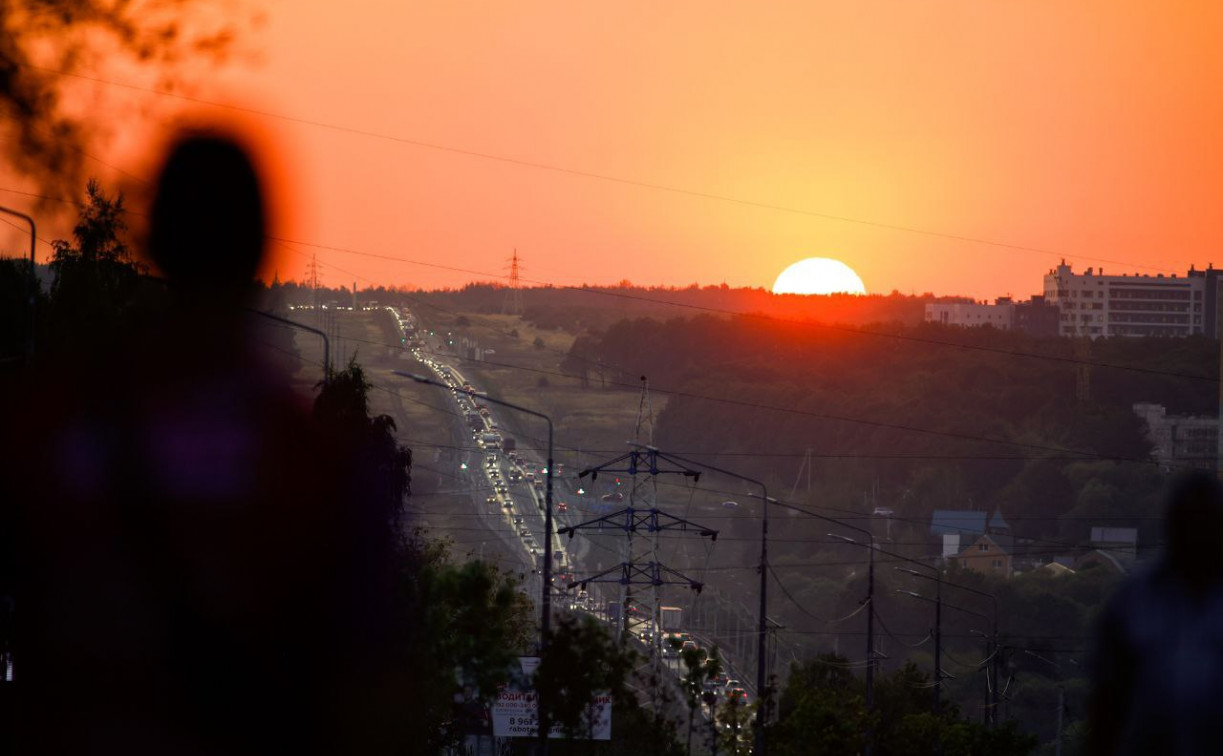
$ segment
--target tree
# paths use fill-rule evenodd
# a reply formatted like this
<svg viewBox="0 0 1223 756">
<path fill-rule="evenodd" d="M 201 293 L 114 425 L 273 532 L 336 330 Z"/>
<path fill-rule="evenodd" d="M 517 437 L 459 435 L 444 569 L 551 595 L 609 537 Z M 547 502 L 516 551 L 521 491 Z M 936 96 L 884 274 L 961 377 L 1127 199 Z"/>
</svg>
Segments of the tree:
<svg viewBox="0 0 1223 756">
<path fill-rule="evenodd" d="M 681 690 L 689 710 L 688 715 L 687 752 L 691 755 L 694 724 L 696 712 L 702 702 L 705 684 L 713 680 L 722 673 L 722 664 L 717 646 L 708 651 L 697 646 L 686 650 L 681 648 L 679 655 L 683 671 L 680 681 Z M 676 647 L 682 646 L 682 642 L 677 638 L 668 638 L 667 642 Z"/>
<path fill-rule="evenodd" d="M 439 753 L 458 742 L 462 734 L 454 719 L 454 696 L 466 681 L 471 683 L 476 703 L 487 703 L 508 677 L 512 663 L 529 648 L 534 632 L 534 610 L 515 577 L 481 561 L 454 564 L 447 544 L 417 530 L 405 540 L 398 562 L 395 618 L 399 639 L 394 656 L 387 660 L 394 685 L 388 686 L 392 694 L 380 698 L 404 753 Z"/>
<path fill-rule="evenodd" d="M 369 392 L 372 387 L 354 354 L 346 368 L 333 374 L 328 382 L 319 384 L 322 389 L 315 401 L 314 412 L 316 418 L 352 455 L 352 490 L 359 493 L 356 500 L 373 505 L 382 524 L 391 524 L 392 530 L 398 527 L 404 497 L 410 493 L 412 455 L 410 450 L 399 446 L 395 437 L 396 423 L 389 415 L 369 416 Z"/>
<path fill-rule="evenodd" d="M 592 706 L 595 694 L 609 693 L 613 704 L 612 735 L 610 742 L 597 744 L 583 739 L 552 743 L 552 752 L 558 756 L 597 754 L 633 756 L 679 756 L 683 753 L 675 737 L 675 724 L 659 713 L 668 702 L 662 679 L 633 674 L 641 657 L 631 649 L 616 642 L 604 625 L 587 615 L 562 615 L 556 619 L 535 677 L 535 686 L 549 720 L 558 723 L 569 739 L 587 735 L 597 711 Z M 630 685 L 648 691 L 660 704 L 654 711 L 641 707 Z"/>
<path fill-rule="evenodd" d="M 767 731 L 772 751 L 783 756 L 815 756 L 861 752 L 865 745 L 866 724 L 871 723 L 876 752 L 897 756 L 925 756 L 939 746 L 944 756 L 968 756 L 985 752 L 995 756 L 1023 756 L 1032 752 L 1038 742 L 1035 737 L 1019 733 L 1013 722 L 995 729 L 964 719 L 956 706 L 946 703 L 937 719 L 930 711 L 930 679 L 909 662 L 893 673 L 876 678 L 875 709 L 868 718 L 864 701 L 864 683 L 851 672 L 852 665 L 842 657 L 826 654 L 795 666 L 780 699 L 778 722 Z"/>
<path fill-rule="evenodd" d="M 570 738 L 589 733 L 598 715 L 596 696 L 607 693 L 615 703 L 627 699 L 626 684 L 636 662 L 636 654 L 626 647 L 618 645 L 603 625 L 588 615 L 562 615 L 555 620 L 535 677 L 535 686 L 541 702 L 541 714 L 546 713 L 548 720 L 559 725 L 564 733 Z"/>
<path fill-rule="evenodd" d="M 16 170 L 39 179 L 46 193 L 58 197 L 80 182 L 91 147 L 104 134 L 90 114 L 76 115 L 64 106 L 64 93 L 80 80 L 71 78 L 79 69 L 93 70 L 114 59 L 156 69 L 162 88 L 172 88 L 181 78 L 178 74 L 180 63 L 204 60 L 216 63 L 225 59 L 237 35 L 233 3 L 223 4 L 224 13 L 195 13 L 198 9 L 223 5 L 217 0 L 148 0 L 141 2 L 102 0 L 3 0 L 0 4 L 0 108 L 8 113 L 0 129 L 3 157 Z M 198 32 L 188 32 L 187 18 Z"/>
<path fill-rule="evenodd" d="M 86 203 L 82 206 L 73 230 L 73 241 L 55 240 L 52 244 L 54 251 L 50 268 L 54 278 L 50 290 L 50 336 L 53 347 L 71 349 L 92 344 L 100 338 L 113 338 L 123 329 L 146 271 L 134 258 L 125 240 L 126 229 L 124 200 L 121 193 L 112 198 L 108 197 L 96 180 L 90 179 L 86 189 Z"/>
</svg>

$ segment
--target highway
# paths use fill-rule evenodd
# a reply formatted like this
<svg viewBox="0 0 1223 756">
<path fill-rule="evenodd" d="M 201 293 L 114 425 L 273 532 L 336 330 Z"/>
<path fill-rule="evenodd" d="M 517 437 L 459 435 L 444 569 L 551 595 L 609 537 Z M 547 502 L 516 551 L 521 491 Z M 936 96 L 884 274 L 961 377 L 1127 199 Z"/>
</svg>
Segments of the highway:
<svg viewBox="0 0 1223 756">
<path fill-rule="evenodd" d="M 619 562 L 618 556 L 595 552 L 591 540 L 580 535 L 562 540 L 555 531 L 613 511 L 626 504 L 619 502 L 603 502 L 592 494 L 580 494 L 579 470 L 545 470 L 545 460 L 535 441 L 506 452 L 505 439 L 516 437 L 506 429 L 521 426 L 534 440 L 546 436 L 541 422 L 529 416 L 509 417 L 512 410 L 481 401 L 482 390 L 459 367 L 437 336 L 431 349 L 427 337 L 410 352 L 422 369 L 416 371 L 444 385 L 449 409 L 453 409 L 452 438 L 458 453 L 458 475 L 471 493 L 472 506 L 491 536 L 505 544 L 529 577 L 523 588 L 536 603 L 541 593 L 544 522 L 544 474 L 553 476 L 554 530 L 551 534 L 554 559 L 554 606 L 584 611 L 605 622 L 609 621 L 600 588 L 606 586 L 618 600 L 619 587 L 613 584 L 591 585 L 589 595 L 580 601 L 577 591 L 566 588 L 571 577 L 595 573 Z M 724 656 L 725 678 L 737 680 L 734 687 L 743 688 L 744 703 L 754 700 L 756 691 L 746 675 Z M 661 663 L 677 678 L 683 673 L 679 659 L 665 653 Z M 649 623 L 641 623 L 632 632 L 642 650 L 648 653 L 652 644 L 640 636 Z M 395 316 L 402 327 L 416 319 L 387 307 Z M 704 646 L 708 641 L 684 632 L 683 637 Z M 719 700 L 724 700 L 728 690 L 718 688 Z M 702 707 L 702 718 L 709 714 Z"/>
</svg>

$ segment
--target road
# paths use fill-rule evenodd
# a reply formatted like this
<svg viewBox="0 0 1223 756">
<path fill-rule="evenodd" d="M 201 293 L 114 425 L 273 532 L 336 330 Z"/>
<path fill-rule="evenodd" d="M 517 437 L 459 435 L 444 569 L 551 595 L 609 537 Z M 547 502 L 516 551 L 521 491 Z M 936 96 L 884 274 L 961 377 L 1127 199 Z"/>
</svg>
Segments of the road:
<svg viewBox="0 0 1223 756">
<path fill-rule="evenodd" d="M 616 510 L 624 505 L 582 493 L 577 470 L 545 470 L 545 452 L 528 443 L 509 453 L 503 448 L 508 428 L 527 427 L 537 420 L 528 416 L 511 417 L 512 410 L 480 401 L 481 387 L 475 386 L 438 337 L 425 337 L 423 345 L 409 350 L 424 374 L 444 385 L 448 410 L 453 410 L 452 439 L 458 454 L 458 473 L 464 489 L 470 490 L 473 511 L 483 516 L 477 517 L 492 537 L 506 546 L 531 580 L 523 587 L 535 601 L 541 593 L 544 522 L 544 474 L 553 477 L 554 529 L 550 535 L 555 558 L 553 587 L 561 597 L 554 599 L 554 605 L 585 611 L 602 620 L 608 620 L 598 586 L 590 585 L 590 595 L 579 601 L 578 591 L 566 588 L 571 576 L 591 574 L 613 565 L 607 554 L 595 553 L 590 540 L 581 536 L 570 539 L 557 536 L 555 531 Z M 732 659 L 724 659 L 729 677 L 739 679 L 749 701 L 755 697 L 754 686 L 736 669 Z M 663 657 L 663 665 L 677 678 L 683 674 L 679 659 Z M 643 651 L 649 649 L 650 642 L 641 638 L 645 623 L 632 630 Z M 399 322 L 401 329 L 416 319 L 388 307 Z M 544 438 L 542 426 L 526 435 Z M 610 593 L 618 599 L 618 586 L 609 585 Z M 686 636 L 704 646 L 705 638 Z"/>
</svg>

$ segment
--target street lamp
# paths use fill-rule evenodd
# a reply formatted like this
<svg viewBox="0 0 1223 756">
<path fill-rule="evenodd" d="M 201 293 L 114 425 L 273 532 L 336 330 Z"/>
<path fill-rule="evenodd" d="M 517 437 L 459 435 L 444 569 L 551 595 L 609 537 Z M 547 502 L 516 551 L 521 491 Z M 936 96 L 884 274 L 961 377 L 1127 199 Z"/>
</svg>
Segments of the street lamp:
<svg viewBox="0 0 1223 756">
<path fill-rule="evenodd" d="M 545 649 L 550 629 L 551 597 L 553 514 L 552 500 L 553 494 L 553 477 L 550 471 L 545 477 L 545 515 L 544 538 L 544 559 L 541 594 L 541 610 L 540 653 Z M 554 426 L 551 418 L 546 414 L 502 400 L 496 399 L 482 393 L 480 395 L 485 401 L 545 420 L 548 430 L 548 450 L 545 470 L 551 471 L 554 467 L 553 456 Z M 541 704 L 538 709 L 539 735 L 543 752 L 546 754 L 548 749 L 548 728 L 544 708 Z M 451 388 L 442 383 L 420 375 L 398 371 L 392 371 L 394 375 L 412 380 L 416 382 L 446 389 Z"/>
<path fill-rule="evenodd" d="M 33 356 L 35 343 L 35 324 L 37 292 L 38 288 L 36 266 L 36 242 L 37 238 L 35 221 L 29 216 L 21 212 L 0 205 L 0 212 L 23 220 L 30 226 L 30 282 L 29 293 L 30 325 L 27 345 L 28 355 Z"/>
<path fill-rule="evenodd" d="M 322 330 L 260 310 L 252 308 L 247 308 L 249 312 L 280 323 L 316 334 L 322 338 L 324 351 L 324 373 L 323 384 L 325 388 L 329 382 L 331 370 L 329 337 Z"/>
<path fill-rule="evenodd" d="M 553 475 L 549 472 L 545 477 L 545 524 L 543 582 L 541 593 L 541 651 L 545 644 L 550 628 L 551 590 L 553 515 L 552 499 L 553 493 Z M 548 415 L 480 393 L 479 396 L 486 401 L 531 415 L 546 421 L 548 429 L 548 449 L 545 469 L 551 471 L 553 467 L 553 423 Z M 416 382 L 446 389 L 451 388 L 442 383 L 421 375 L 392 370 L 394 375 L 412 380 Z"/>
</svg>

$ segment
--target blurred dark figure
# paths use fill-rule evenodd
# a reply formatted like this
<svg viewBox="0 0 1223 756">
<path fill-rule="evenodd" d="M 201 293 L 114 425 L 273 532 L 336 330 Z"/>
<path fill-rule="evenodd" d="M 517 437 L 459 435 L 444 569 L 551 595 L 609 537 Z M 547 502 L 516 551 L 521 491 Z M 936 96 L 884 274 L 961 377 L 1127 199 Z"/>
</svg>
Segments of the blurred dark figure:
<svg viewBox="0 0 1223 756">
<path fill-rule="evenodd" d="M 195 135 L 176 144 L 163 167 L 152 212 L 148 255 L 165 276 L 173 302 L 159 318 L 89 354 L 73 355 L 43 368 L 8 412 L 15 420 L 1 430 L 7 450 L 2 488 L 14 555 L 15 678 L 5 720 L 15 731 L 19 753 L 235 754 L 372 752 L 378 748 L 383 713 L 371 698 L 380 686 L 380 651 L 385 645 L 391 543 L 382 515 L 364 511 L 353 460 L 328 440 L 304 403 L 270 378 L 251 333 L 255 318 L 245 309 L 265 244 L 265 210 L 259 177 L 243 149 L 225 138 Z"/>
<path fill-rule="evenodd" d="M 1094 688 L 1089 711 L 1088 755 L 1145 754 L 1196 756 L 1223 753 L 1223 489 L 1214 477 L 1201 472 L 1184 475 L 1173 484 L 1166 511 L 1166 550 L 1150 571 L 1136 576 L 1119 591 L 1100 618 L 1094 667 Z"/>
</svg>

